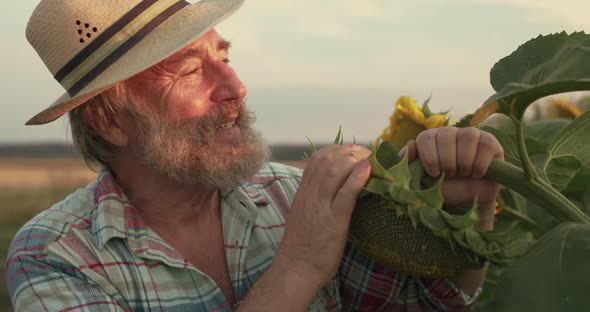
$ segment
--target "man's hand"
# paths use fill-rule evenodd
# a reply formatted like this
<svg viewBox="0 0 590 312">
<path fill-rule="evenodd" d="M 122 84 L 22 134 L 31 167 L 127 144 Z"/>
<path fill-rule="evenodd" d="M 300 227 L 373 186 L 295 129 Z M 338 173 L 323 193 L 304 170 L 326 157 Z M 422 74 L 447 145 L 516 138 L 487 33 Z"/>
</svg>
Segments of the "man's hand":
<svg viewBox="0 0 590 312">
<path fill-rule="evenodd" d="M 480 208 L 480 229 L 485 230 L 490 230 L 492 225 L 493 213 L 499 189 L 499 184 L 483 178 L 493 158 L 503 159 L 504 155 L 502 147 L 493 135 L 475 128 L 443 127 L 421 132 L 415 141 L 410 141 L 406 147 L 410 161 L 419 157 L 426 171 L 430 176 L 437 177 L 444 171 L 445 177 L 442 187 L 443 196 L 446 205 L 450 205 L 470 207 L 476 197 Z"/>
<path fill-rule="evenodd" d="M 274 263 L 299 276 L 317 290 L 323 286 L 336 275 L 341 259 L 346 240 L 353 209 L 360 193 L 370 174 L 370 164 L 366 158 L 370 155 L 371 151 L 361 146 L 351 144 L 349 145 L 332 145 L 324 148 L 312 155 L 307 165 L 299 188 L 296 194 L 289 212 L 284 237 Z"/>
<path fill-rule="evenodd" d="M 419 157 L 427 173 L 435 178 L 443 172 L 445 173 L 445 179 L 442 186 L 443 197 L 446 205 L 445 209 L 450 210 L 449 205 L 465 206 L 470 207 L 476 197 L 478 201 L 480 221 L 475 228 L 482 231 L 488 231 L 493 230 L 494 210 L 499 189 L 499 184 L 483 178 L 493 158 L 503 159 L 504 155 L 503 149 L 494 136 L 486 132 L 473 128 L 444 127 L 425 131 L 420 133 L 416 140 L 408 143 L 406 147 L 410 161 Z M 473 295 L 481 284 L 487 271 L 487 263 L 483 268 L 478 270 L 464 270 L 452 279 L 456 286 L 469 295 Z M 450 213 L 464 213 L 464 211 L 453 209 Z"/>
</svg>

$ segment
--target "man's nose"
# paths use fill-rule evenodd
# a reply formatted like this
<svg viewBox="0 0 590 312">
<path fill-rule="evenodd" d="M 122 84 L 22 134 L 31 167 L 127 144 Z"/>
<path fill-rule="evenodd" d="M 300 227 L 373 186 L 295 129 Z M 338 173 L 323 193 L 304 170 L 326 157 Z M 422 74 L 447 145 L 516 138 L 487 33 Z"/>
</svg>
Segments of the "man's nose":
<svg viewBox="0 0 590 312">
<path fill-rule="evenodd" d="M 222 64 L 218 69 L 217 74 L 216 80 L 217 78 L 215 89 L 212 95 L 212 100 L 216 102 L 229 101 L 242 100 L 247 94 L 247 89 L 241 81 L 236 73 L 233 68 L 232 68 L 226 64 Z"/>
</svg>

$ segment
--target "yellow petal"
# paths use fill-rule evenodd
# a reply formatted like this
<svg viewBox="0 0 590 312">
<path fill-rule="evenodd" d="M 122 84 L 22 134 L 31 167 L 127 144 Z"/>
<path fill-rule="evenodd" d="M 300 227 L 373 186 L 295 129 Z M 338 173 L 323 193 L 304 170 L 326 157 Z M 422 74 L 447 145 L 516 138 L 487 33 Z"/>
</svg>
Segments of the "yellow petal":
<svg viewBox="0 0 590 312">
<path fill-rule="evenodd" d="M 570 101 L 567 97 L 562 97 L 555 101 L 554 104 L 557 108 L 557 109 L 561 111 L 561 114 L 557 113 L 561 117 L 563 114 L 567 118 L 575 119 L 581 115 L 582 115 L 582 113 L 579 108 L 578 108 L 573 104 Z"/>
<path fill-rule="evenodd" d="M 424 126 L 428 129 L 444 127 L 445 126 L 447 121 L 447 117 L 446 114 L 435 114 L 428 117 L 425 121 Z"/>
<path fill-rule="evenodd" d="M 396 112 L 400 111 L 399 112 L 401 116 L 406 119 L 413 121 L 419 125 L 424 125 L 424 115 L 422 111 L 413 98 L 406 96 L 401 96 L 398 100 L 396 104 Z"/>
<path fill-rule="evenodd" d="M 397 131 L 399 121 L 401 118 L 400 113 L 396 110 L 394 110 L 394 113 L 390 116 L 389 121 L 389 126 L 384 129 L 381 136 L 379 137 L 377 141 L 379 141 L 379 139 L 387 141 L 392 141 Z"/>
</svg>

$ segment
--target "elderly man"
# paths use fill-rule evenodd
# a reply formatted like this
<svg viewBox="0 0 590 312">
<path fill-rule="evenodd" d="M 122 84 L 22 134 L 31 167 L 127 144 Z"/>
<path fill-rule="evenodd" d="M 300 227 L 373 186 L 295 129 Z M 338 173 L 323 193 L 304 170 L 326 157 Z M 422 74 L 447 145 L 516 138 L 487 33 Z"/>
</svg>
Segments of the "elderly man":
<svg viewBox="0 0 590 312">
<path fill-rule="evenodd" d="M 192 4 L 181 0 L 128 0 L 124 1 L 42 0 L 30 19 L 27 30 L 28 39 L 67 93 L 27 123 L 45 124 L 68 112 L 74 142 L 87 162 L 103 167 L 96 181 L 66 198 L 24 225 L 13 240 L 7 258 L 7 280 L 16 311 L 303 311 L 379 310 L 422 311 L 462 310 L 476 299 L 486 269 L 466 271 L 449 280 L 424 279 L 393 272 L 374 263 L 347 242 L 347 230 L 356 199 L 369 175 L 368 150 L 358 145 L 329 146 L 312 155 L 303 175 L 298 169 L 267 162 L 270 154 L 259 134 L 250 127 L 254 116 L 243 105 L 247 90 L 229 64 L 229 45 L 212 27 L 237 9 L 243 0 L 207 0 Z M 477 194 L 480 204 L 481 230 L 491 229 L 497 185 L 482 178 L 493 157 L 502 158 L 502 148 L 493 137 L 478 130 L 448 127 L 424 132 L 406 147 L 411 158 L 419 157 L 432 177 L 444 171 L 449 178 L 442 187 L 447 204 L 471 203 Z"/>
</svg>

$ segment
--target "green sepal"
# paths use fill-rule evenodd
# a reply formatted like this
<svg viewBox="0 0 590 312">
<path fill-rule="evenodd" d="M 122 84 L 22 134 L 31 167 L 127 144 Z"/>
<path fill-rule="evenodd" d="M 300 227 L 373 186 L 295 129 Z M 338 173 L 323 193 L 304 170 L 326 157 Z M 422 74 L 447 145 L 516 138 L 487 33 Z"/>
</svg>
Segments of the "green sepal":
<svg viewBox="0 0 590 312">
<path fill-rule="evenodd" d="M 472 250 L 469 245 L 465 235 L 465 231 L 467 230 L 456 230 L 458 231 L 453 231 L 452 234 L 453 240 L 460 246 L 465 249 Z"/>
<path fill-rule="evenodd" d="M 389 169 L 400 162 L 401 159 L 399 155 L 399 152 L 391 141 L 382 141 L 377 148 L 375 154 L 378 161 L 385 169 Z"/>
<path fill-rule="evenodd" d="M 395 200 L 405 204 L 409 204 L 416 203 L 420 202 L 420 199 L 416 196 L 416 192 L 406 189 L 400 189 L 398 194 L 396 195 L 398 196 Z"/>
<path fill-rule="evenodd" d="M 453 228 L 459 230 L 471 228 L 479 222 L 479 217 L 477 213 L 477 206 L 473 206 L 468 212 L 463 215 L 453 215 L 441 209 L 440 212 L 445 221 Z"/>
<path fill-rule="evenodd" d="M 424 206 L 419 209 L 419 215 L 421 223 L 426 227 L 432 231 L 439 231 L 443 229 L 447 228 L 445 221 L 439 213 L 442 210 L 440 210 L 425 206 Z"/>
<path fill-rule="evenodd" d="M 415 191 L 414 193 L 416 197 L 423 201 L 429 206 L 440 210 L 443 206 L 444 200 L 442 194 L 442 184 L 444 177 L 444 172 L 441 177 L 437 183 L 429 189 L 421 191 Z"/>
<path fill-rule="evenodd" d="M 334 140 L 334 144 L 341 145 L 343 144 L 343 136 L 341 126 L 339 126 L 339 129 L 336 138 Z"/>
<path fill-rule="evenodd" d="M 412 177 L 408 165 L 408 153 L 405 153 L 402 159 L 396 164 L 388 169 L 387 171 L 393 178 L 393 182 L 401 187 L 405 189 L 409 189 L 410 183 Z"/>
<path fill-rule="evenodd" d="M 483 232 L 481 233 L 482 237 L 488 241 L 497 243 L 502 244 L 507 244 L 512 241 L 516 239 L 518 237 L 514 237 L 513 230 L 515 230 L 518 224 L 519 223 L 515 221 L 510 224 L 506 229 L 501 232 Z"/>
<path fill-rule="evenodd" d="M 368 159 L 371 165 L 371 176 L 373 177 L 377 177 L 394 183 L 394 179 L 391 175 L 381 164 L 377 159 L 376 156 L 376 149 L 374 149 L 372 154 L 368 157 Z"/>
<path fill-rule="evenodd" d="M 432 98 L 432 94 L 431 96 L 429 96 L 427 100 L 423 103 L 422 107 L 422 111 L 424 115 L 425 118 L 427 118 L 433 115 L 432 111 L 431 110 L 428 105 Z"/>
<path fill-rule="evenodd" d="M 502 250 L 497 244 L 492 244 L 488 242 L 482 237 L 480 232 L 473 230 L 466 230 L 465 233 L 465 237 L 467 242 L 471 249 L 475 251 L 475 253 L 481 256 L 489 256 L 503 252 Z"/>
<path fill-rule="evenodd" d="M 420 206 L 410 205 L 408 206 L 408 210 L 407 212 L 410 219 L 414 228 L 416 229 L 420 223 L 420 215 L 419 217 L 420 211 Z"/>
<path fill-rule="evenodd" d="M 391 184 L 391 182 L 379 178 L 373 177 L 371 177 L 366 184 L 364 188 L 364 190 L 370 193 L 382 195 L 388 193 L 389 191 L 389 187 Z"/>
<path fill-rule="evenodd" d="M 395 183 L 390 183 L 388 193 L 388 197 L 397 202 L 405 204 L 406 202 L 402 198 L 401 194 L 402 190 L 402 187 L 399 185 Z"/>
<path fill-rule="evenodd" d="M 410 189 L 413 190 L 420 191 L 422 178 L 424 176 L 425 172 L 424 168 L 423 168 L 419 159 L 417 159 L 410 163 L 409 166 L 410 173 L 412 177 L 410 183 Z"/>
</svg>

